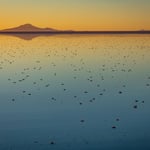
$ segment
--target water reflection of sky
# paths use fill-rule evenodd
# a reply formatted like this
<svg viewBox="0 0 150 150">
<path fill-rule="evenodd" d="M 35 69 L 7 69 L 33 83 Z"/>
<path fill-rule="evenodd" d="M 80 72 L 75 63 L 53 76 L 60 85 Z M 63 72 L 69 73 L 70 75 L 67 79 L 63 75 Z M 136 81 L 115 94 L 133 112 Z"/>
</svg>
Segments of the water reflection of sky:
<svg viewBox="0 0 150 150">
<path fill-rule="evenodd" d="M 102 149 L 106 150 L 115 149 L 143 149 L 145 150 L 150 148 L 149 139 L 150 141 L 150 121 L 149 117 L 150 113 L 149 109 L 150 103 L 150 69 L 149 65 L 150 61 L 150 37 L 147 35 L 135 35 L 137 36 L 127 35 L 123 36 L 119 35 L 79 35 L 56 35 L 58 36 L 37 37 L 28 41 L 14 37 L 4 36 L 0 36 L 0 128 L 0 149 L 11 149 L 18 150 L 35 149 L 39 150 L 56 149 L 64 150 L 67 149 L 73 150 L 77 149 L 94 150 Z"/>
</svg>

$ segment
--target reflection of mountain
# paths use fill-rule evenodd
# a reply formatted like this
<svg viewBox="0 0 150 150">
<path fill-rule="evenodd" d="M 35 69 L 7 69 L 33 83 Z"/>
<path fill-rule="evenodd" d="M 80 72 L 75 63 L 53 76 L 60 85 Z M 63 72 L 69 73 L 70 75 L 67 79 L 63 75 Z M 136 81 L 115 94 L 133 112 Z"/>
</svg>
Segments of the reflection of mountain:
<svg viewBox="0 0 150 150">
<path fill-rule="evenodd" d="M 41 28 L 34 26 L 30 24 L 25 24 L 17 27 L 1 30 L 0 32 L 55 32 L 60 31 L 55 29 L 49 28 Z"/>
<path fill-rule="evenodd" d="M 25 40 L 31 40 L 37 37 L 44 36 L 52 36 L 56 34 L 29 34 L 31 33 L 27 34 L 21 34 L 17 33 L 19 34 L 16 33 L 14 34 L 5 34 L 5 36 L 8 35 L 6 36 L 11 36 L 19 38 Z"/>
</svg>

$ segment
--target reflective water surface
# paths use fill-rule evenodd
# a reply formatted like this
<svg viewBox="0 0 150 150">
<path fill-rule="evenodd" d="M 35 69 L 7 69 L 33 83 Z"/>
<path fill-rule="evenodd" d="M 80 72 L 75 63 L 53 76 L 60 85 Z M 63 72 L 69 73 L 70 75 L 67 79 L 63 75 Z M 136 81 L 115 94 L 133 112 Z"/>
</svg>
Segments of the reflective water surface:
<svg viewBox="0 0 150 150">
<path fill-rule="evenodd" d="M 117 150 L 142 150 L 149 150 L 150 148 L 150 63 L 150 35 L 71 35 L 33 36 L 28 37 L 24 36 L 12 36 L 0 35 L 0 150 L 46 150 L 50 149 L 55 150 L 110 150 L 114 149 Z"/>
</svg>

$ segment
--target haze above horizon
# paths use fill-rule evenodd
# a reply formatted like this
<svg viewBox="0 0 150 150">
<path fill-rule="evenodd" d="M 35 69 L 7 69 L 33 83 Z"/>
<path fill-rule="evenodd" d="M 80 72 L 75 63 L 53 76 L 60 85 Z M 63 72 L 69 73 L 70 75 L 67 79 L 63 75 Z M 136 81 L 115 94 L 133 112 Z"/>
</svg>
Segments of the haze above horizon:
<svg viewBox="0 0 150 150">
<path fill-rule="evenodd" d="M 150 1 L 146 0 L 75 0 L 77 1 L 71 0 L 25 0 L 27 1 L 21 0 L 12 0 L 14 1 L 6 0 L 0 0 L 0 11 L 1 9 L 0 18 L 0 30 L 14 27 L 31 22 L 33 24 L 39 27 L 43 28 L 48 27 L 61 30 L 101 30 L 101 31 L 106 30 L 138 30 L 142 29 L 146 30 L 150 30 L 150 18 L 149 20 Z"/>
</svg>

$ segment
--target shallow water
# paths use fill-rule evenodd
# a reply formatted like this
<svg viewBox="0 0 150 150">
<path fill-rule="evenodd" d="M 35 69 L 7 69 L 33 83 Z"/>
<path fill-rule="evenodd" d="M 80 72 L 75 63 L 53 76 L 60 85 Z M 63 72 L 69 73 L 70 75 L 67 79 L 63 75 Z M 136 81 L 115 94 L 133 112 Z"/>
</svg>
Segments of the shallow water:
<svg viewBox="0 0 150 150">
<path fill-rule="evenodd" d="M 150 35 L 57 35 L 33 37 L 11 36 L 1 35 L 0 38 L 0 150 L 46 150 L 50 149 L 59 150 L 113 150 L 111 149 L 120 150 L 142 150 L 140 149 L 149 150 L 150 148 L 150 63 Z"/>
</svg>

